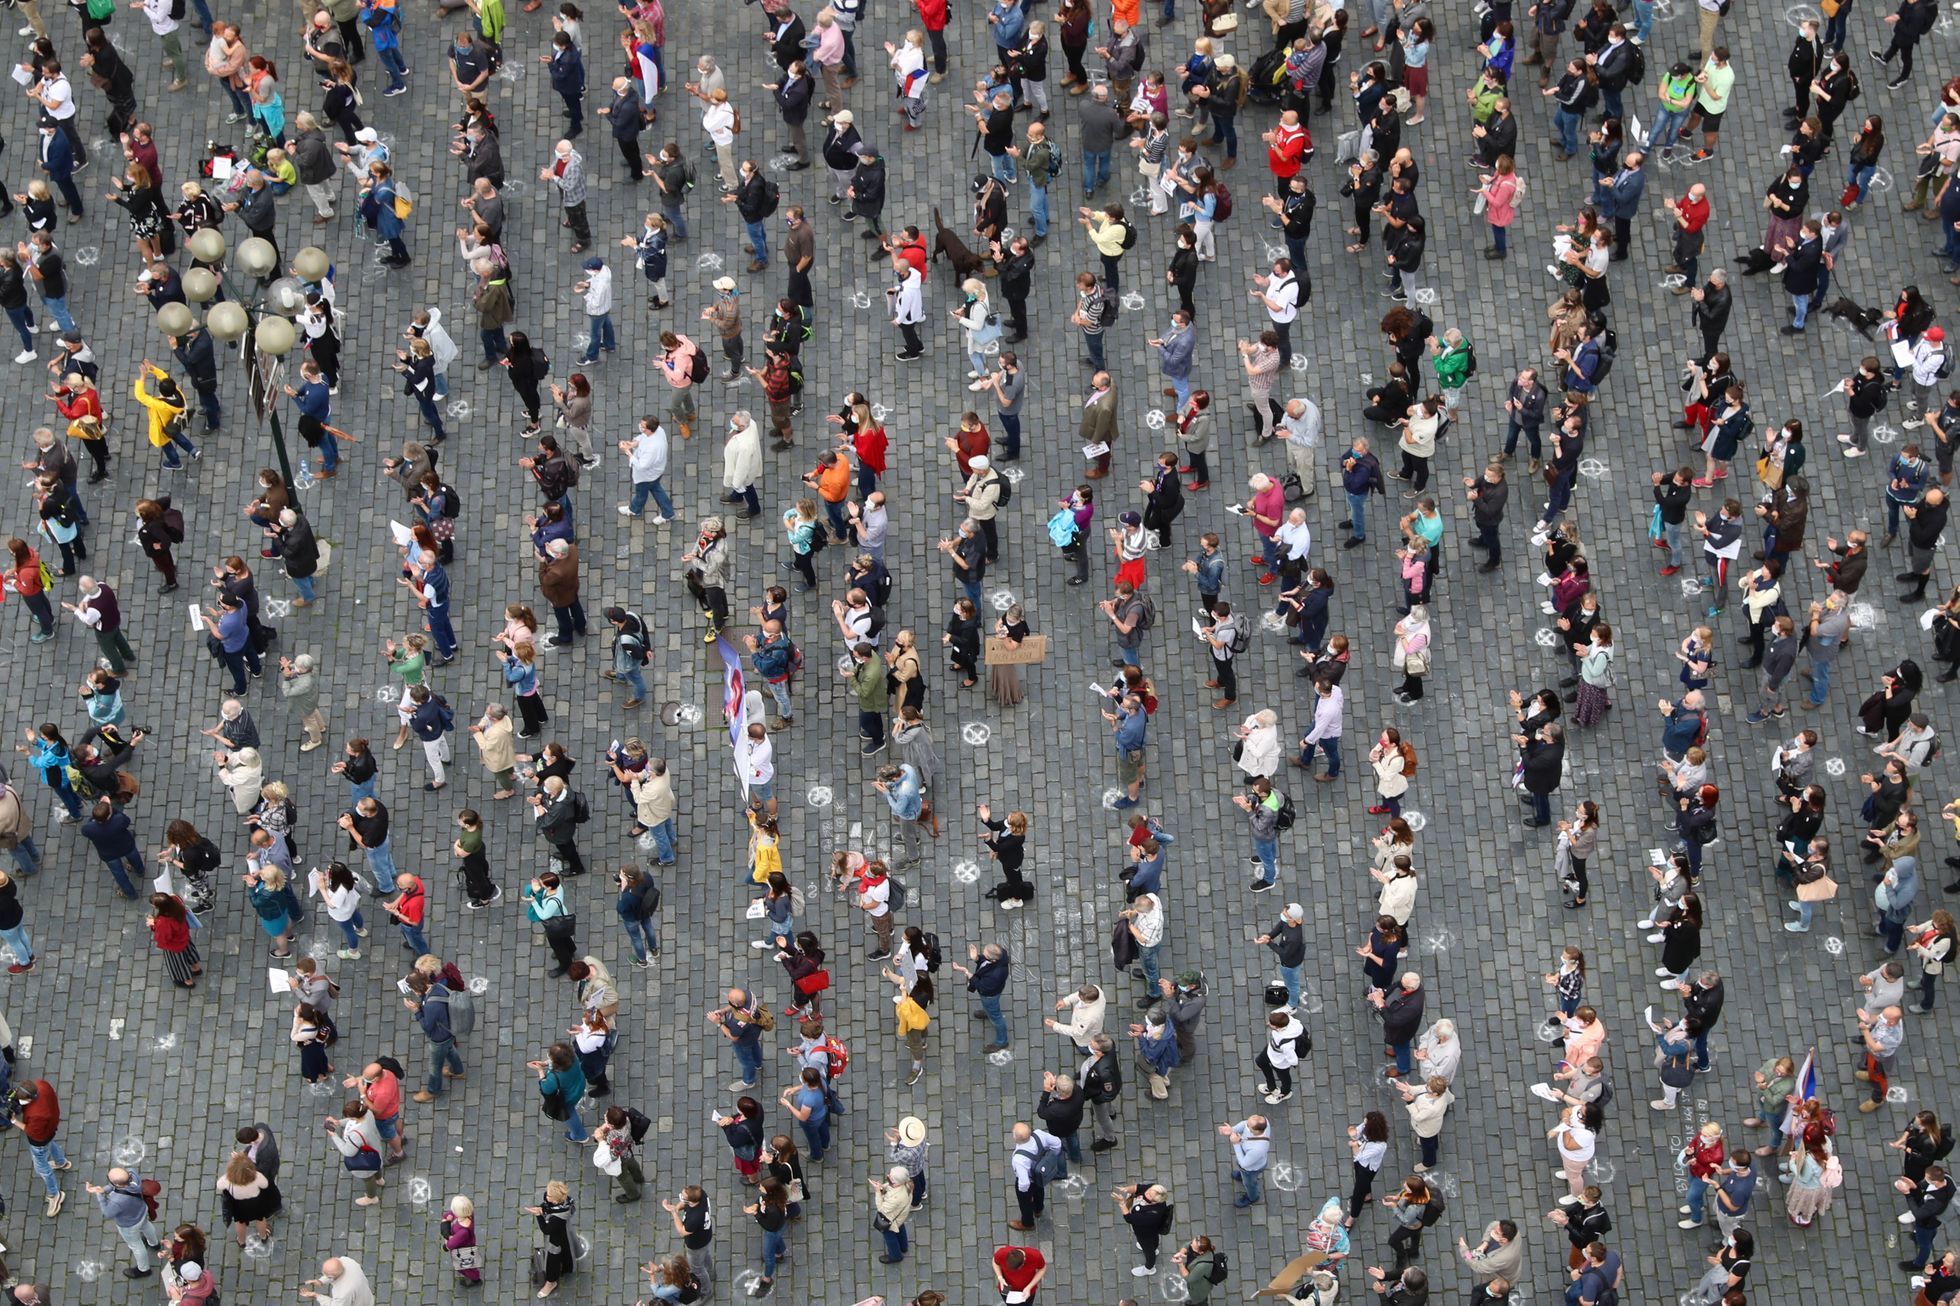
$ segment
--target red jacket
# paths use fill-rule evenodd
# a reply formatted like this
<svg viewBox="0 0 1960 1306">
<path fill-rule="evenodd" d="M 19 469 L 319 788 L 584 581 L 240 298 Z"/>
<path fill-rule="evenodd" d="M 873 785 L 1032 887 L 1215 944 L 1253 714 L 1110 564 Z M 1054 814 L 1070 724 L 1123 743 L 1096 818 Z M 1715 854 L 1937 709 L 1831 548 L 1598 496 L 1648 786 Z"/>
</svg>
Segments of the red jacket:
<svg viewBox="0 0 1960 1306">
<path fill-rule="evenodd" d="M 1269 166 L 1275 177 L 1282 180 L 1290 179 L 1300 171 L 1302 157 L 1311 139 L 1303 126 L 1288 127 L 1283 122 L 1275 127 L 1275 139 L 1268 149 Z"/>
<path fill-rule="evenodd" d="M 1724 1140 L 1719 1137 L 1712 1139 L 1698 1133 L 1684 1148 L 1689 1169 L 1696 1178 L 1707 1179 L 1713 1171 L 1723 1163 L 1726 1154 Z"/>
<path fill-rule="evenodd" d="M 860 427 L 853 439 L 853 447 L 857 457 L 877 475 L 883 478 L 887 469 L 888 438 L 882 426 L 873 425 L 866 427 Z"/>
<path fill-rule="evenodd" d="M 930 31 L 943 31 L 948 24 L 948 7 L 947 0 L 914 0 L 915 7 L 926 29 Z"/>
<path fill-rule="evenodd" d="M 181 953 L 190 946 L 190 931 L 187 923 L 165 916 L 158 916 L 149 923 L 156 946 L 164 952 Z"/>
</svg>

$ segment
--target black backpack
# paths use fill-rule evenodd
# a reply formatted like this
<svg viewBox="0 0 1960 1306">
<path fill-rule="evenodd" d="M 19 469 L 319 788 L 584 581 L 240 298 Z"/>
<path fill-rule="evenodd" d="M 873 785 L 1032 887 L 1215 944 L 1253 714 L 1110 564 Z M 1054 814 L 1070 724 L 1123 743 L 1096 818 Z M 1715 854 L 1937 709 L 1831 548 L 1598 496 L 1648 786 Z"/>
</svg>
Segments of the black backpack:
<svg viewBox="0 0 1960 1306">
<path fill-rule="evenodd" d="M 779 204 L 780 194 L 779 188 L 775 182 L 766 177 L 761 177 L 761 192 L 764 202 L 762 216 L 769 216 L 775 213 Z"/>
<path fill-rule="evenodd" d="M 1305 1057 L 1311 1054 L 1313 1047 L 1312 1033 L 1303 1027 L 1302 1032 L 1293 1039 L 1294 1054 L 1299 1057 Z"/>
<path fill-rule="evenodd" d="M 1591 379 L 1595 387 L 1602 383 L 1610 373 L 1617 354 L 1617 334 L 1612 328 L 1603 328 L 1595 338 L 1599 347 L 1596 371 Z"/>
<path fill-rule="evenodd" d="M 445 511 L 442 515 L 446 518 L 453 521 L 459 517 L 462 503 L 460 494 L 454 487 L 446 483 L 440 483 L 438 489 L 445 502 Z"/>
<path fill-rule="evenodd" d="M 922 954 L 926 959 L 928 973 L 937 973 L 941 966 L 941 949 L 939 937 L 933 932 L 923 932 L 922 937 Z"/>
<path fill-rule="evenodd" d="M 1421 1227 L 1430 1228 L 1439 1223 L 1445 1213 L 1446 1205 L 1441 1194 L 1431 1188 L 1429 1201 L 1425 1204 L 1419 1218 Z"/>
<path fill-rule="evenodd" d="M 1120 295 L 1106 282 L 1100 286 L 1100 297 L 1103 311 L 1101 325 L 1106 332 L 1115 321 L 1120 311 Z"/>
<path fill-rule="evenodd" d="M 1124 234 L 1122 240 L 1122 248 L 1126 251 L 1134 247 L 1138 239 L 1137 225 L 1133 222 L 1125 222 L 1124 227 Z"/>
<path fill-rule="evenodd" d="M 704 351 L 697 346 L 692 360 L 690 364 L 689 373 L 691 382 L 698 384 L 706 381 L 710 373 L 710 367 Z"/>
<path fill-rule="evenodd" d="M 172 543 L 183 543 L 185 538 L 185 525 L 183 515 L 180 510 L 169 508 L 162 515 L 162 525 L 164 533 Z"/>
<path fill-rule="evenodd" d="M 901 909 L 905 906 L 909 896 L 909 891 L 906 885 L 896 877 L 888 875 L 887 879 L 888 887 L 888 907 L 893 911 Z M 927 935 L 928 939 L 936 941 L 936 936 Z"/>
<path fill-rule="evenodd" d="M 1296 810 L 1291 796 L 1281 792 L 1281 804 L 1276 817 L 1275 826 L 1276 830 L 1288 830 L 1294 827 L 1296 816 Z"/>
<path fill-rule="evenodd" d="M 584 824 L 590 822 L 592 813 L 586 796 L 580 791 L 573 790 L 571 794 L 575 824 Z"/>
<path fill-rule="evenodd" d="M 1211 1252 L 1213 1263 L 1208 1276 L 1209 1282 L 1215 1287 L 1225 1283 L 1229 1275 L 1230 1268 L 1226 1254 L 1218 1249 Z"/>
<path fill-rule="evenodd" d="M 813 556 L 822 551 L 830 543 L 828 532 L 821 522 L 813 524 L 809 550 L 809 554 Z"/>
<path fill-rule="evenodd" d="M 1646 60 L 1643 46 L 1628 42 L 1629 56 L 1626 70 L 1627 74 L 1624 86 L 1636 87 L 1644 84 L 1646 73 Z"/>
<path fill-rule="evenodd" d="M 997 508 L 1006 506 L 1012 501 L 1012 483 L 1006 476 L 996 473 L 995 478 L 998 484 Z"/>
</svg>

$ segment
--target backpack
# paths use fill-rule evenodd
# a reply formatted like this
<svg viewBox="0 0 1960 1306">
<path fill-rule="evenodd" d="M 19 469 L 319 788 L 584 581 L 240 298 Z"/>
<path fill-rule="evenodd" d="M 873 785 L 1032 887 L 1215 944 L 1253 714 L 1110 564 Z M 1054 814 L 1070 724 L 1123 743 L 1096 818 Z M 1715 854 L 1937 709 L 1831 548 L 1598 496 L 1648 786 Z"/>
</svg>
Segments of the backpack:
<svg viewBox="0 0 1960 1306">
<path fill-rule="evenodd" d="M 1466 370 L 1465 377 L 1466 381 L 1478 373 L 1478 364 L 1475 350 L 1473 345 L 1466 345 Z"/>
<path fill-rule="evenodd" d="M 170 9 L 170 17 L 176 21 L 180 21 L 186 16 L 186 0 L 171 0 Z M 151 1213 L 153 1218 L 155 1214 L 154 1208 Z"/>
<path fill-rule="evenodd" d="M 1297 474 L 1289 470 L 1282 477 L 1283 496 L 1286 503 L 1291 503 L 1299 502 L 1307 498 L 1304 486 Z"/>
<path fill-rule="evenodd" d="M 1939 379 L 1948 379 L 1953 374 L 1953 357 L 1951 349 L 1943 346 L 1941 352 L 1941 358 L 1936 374 Z"/>
<path fill-rule="evenodd" d="M 185 526 L 182 512 L 174 508 L 164 510 L 162 517 L 162 524 L 165 535 L 173 543 L 183 543 L 185 538 Z"/>
<path fill-rule="evenodd" d="M 439 483 L 438 490 L 444 501 L 445 507 L 444 517 L 452 521 L 458 519 L 461 509 L 461 496 L 455 488 L 447 483 Z"/>
<path fill-rule="evenodd" d="M 375 1062 L 399 1080 L 405 1078 L 405 1072 L 399 1060 L 387 1055 L 375 1057 Z"/>
<path fill-rule="evenodd" d="M 1312 1033 L 1303 1027 L 1302 1032 L 1293 1039 L 1293 1049 L 1297 1057 L 1304 1057 L 1310 1055 L 1313 1047 Z"/>
<path fill-rule="evenodd" d="M 679 1294 L 676 1299 L 685 1306 L 702 1301 L 702 1286 L 699 1279 L 690 1271 L 688 1281 L 679 1287 Z"/>
<path fill-rule="evenodd" d="M 1610 1078 L 1603 1070 L 1600 1082 L 1600 1094 L 1595 1103 L 1603 1109 L 1611 1103 L 1614 1093 Z"/>
<path fill-rule="evenodd" d="M 933 932 L 923 932 L 922 937 L 922 947 L 929 974 L 940 971 L 942 955 L 939 937 Z"/>
<path fill-rule="evenodd" d="M 762 216 L 768 216 L 774 214 L 779 204 L 780 194 L 779 188 L 775 182 L 764 176 L 761 180 L 761 192 L 764 202 Z"/>
<path fill-rule="evenodd" d="M 1120 311 L 1120 295 L 1106 282 L 1101 285 L 1099 294 L 1102 308 L 1101 326 L 1105 332 L 1115 321 Z"/>
<path fill-rule="evenodd" d="M 1215 1249 L 1211 1254 L 1213 1261 L 1208 1277 L 1209 1282 L 1215 1287 L 1223 1284 L 1228 1279 L 1230 1267 L 1225 1253 Z"/>
<path fill-rule="evenodd" d="M 1617 333 L 1610 328 L 1603 328 L 1595 338 L 1598 349 L 1596 369 L 1591 379 L 1592 384 L 1596 387 L 1605 380 L 1611 370 L 1617 354 Z"/>
<path fill-rule="evenodd" d="M 1646 73 L 1646 59 L 1643 46 L 1628 42 L 1629 58 L 1627 65 L 1627 79 L 1623 86 L 1638 86 L 1644 84 Z"/>
<path fill-rule="evenodd" d="M 1275 826 L 1276 830 L 1287 830 L 1293 828 L 1296 818 L 1296 808 L 1289 794 L 1280 793 L 1281 803 L 1276 816 Z"/>
<path fill-rule="evenodd" d="M 1045 1184 L 1058 1180 L 1064 1175 L 1064 1166 L 1063 1153 L 1061 1147 L 1043 1148 L 1037 1143 L 1030 1169 L 1032 1178 L 1037 1182 Z"/>
<path fill-rule="evenodd" d="M 1403 775 L 1405 779 L 1412 779 L 1417 772 L 1418 760 L 1416 753 L 1412 746 L 1406 742 L 1399 742 L 1398 748 L 1402 758 L 1403 766 Z"/>
<path fill-rule="evenodd" d="M 1230 218 L 1234 210 L 1234 205 L 1232 197 L 1226 186 L 1220 183 L 1215 185 L 1214 192 L 1215 203 L 1214 216 L 1214 222 L 1221 222 Z"/>
<path fill-rule="evenodd" d="M 641 633 L 637 635 L 623 635 L 621 639 L 631 641 L 629 647 L 636 653 L 638 664 L 643 667 L 650 663 L 650 652 L 646 635 L 647 627 L 643 618 L 629 610 L 627 614 L 638 623 Z"/>
<path fill-rule="evenodd" d="M 828 1059 L 829 1064 L 828 1077 L 834 1079 L 844 1074 L 848 1067 L 850 1059 L 848 1051 L 842 1043 L 833 1036 L 826 1036 L 822 1048 Z"/>
<path fill-rule="evenodd" d="M 677 159 L 680 169 L 680 175 L 683 186 L 689 190 L 693 189 L 696 183 L 696 173 L 683 152 Z"/>
<path fill-rule="evenodd" d="M 809 553 L 812 556 L 822 551 L 829 543 L 828 532 L 821 522 L 813 524 Z"/>
<path fill-rule="evenodd" d="M 443 697 L 439 694 L 431 697 L 436 707 L 438 719 L 445 733 L 453 729 L 455 719 L 453 711 Z"/>
<path fill-rule="evenodd" d="M 476 1010 L 473 996 L 466 987 L 459 990 L 450 990 L 442 1002 L 448 1009 L 451 1032 L 460 1039 L 474 1032 L 476 1021 Z"/>
<path fill-rule="evenodd" d="M 154 1179 L 145 1177 L 140 1179 L 134 1190 L 118 1188 L 114 1190 L 129 1195 L 139 1195 L 147 1209 L 148 1218 L 153 1221 L 159 1216 L 159 1199 L 162 1189 L 160 1182 Z"/>
<path fill-rule="evenodd" d="M 908 899 L 909 891 L 904 883 L 895 877 L 887 875 L 887 882 L 889 890 L 888 905 L 891 910 L 895 911 L 904 907 Z"/>
<path fill-rule="evenodd" d="M 1137 227 L 1134 222 L 1124 223 L 1124 234 L 1122 240 L 1122 248 L 1126 251 L 1134 247 L 1138 240 Z"/>
<path fill-rule="evenodd" d="M 689 367 L 690 382 L 697 384 L 704 382 L 709 378 L 710 367 L 704 351 L 697 346 Z"/>
<path fill-rule="evenodd" d="M 773 1032 L 776 1027 L 776 1019 L 774 1013 L 767 1004 L 758 1000 L 754 1003 L 754 1008 L 750 1016 L 751 1021 L 763 1032 Z"/>
<path fill-rule="evenodd" d="M 1012 501 L 1012 482 L 1003 475 L 997 475 L 998 489 L 997 508 L 1006 506 Z"/>
<path fill-rule="evenodd" d="M 1063 166 L 1063 154 L 1060 147 L 1051 144 L 1051 151 L 1046 171 L 1047 177 L 1051 182 L 1061 173 Z"/>
<path fill-rule="evenodd" d="M 1251 638 L 1249 625 L 1235 620 L 1234 627 L 1229 645 L 1230 651 L 1236 656 L 1244 653 L 1248 650 Z M 1290 827 L 1290 818 L 1285 828 Z"/>
<path fill-rule="evenodd" d="M 1446 1205 L 1441 1194 L 1432 1189 L 1430 1193 L 1430 1198 L 1420 1214 L 1420 1223 L 1422 1228 L 1430 1228 L 1440 1222 L 1445 1212 Z"/>
<path fill-rule="evenodd" d="M 591 810 L 586 796 L 580 791 L 573 790 L 572 795 L 572 801 L 575 824 L 581 824 L 588 823 L 591 819 Z"/>
<path fill-rule="evenodd" d="M 1157 617 L 1156 609 L 1153 601 L 1145 594 L 1139 593 L 1136 597 L 1141 606 L 1141 611 L 1138 617 L 1136 628 L 1139 632 L 1146 631 L 1154 627 Z"/>
</svg>

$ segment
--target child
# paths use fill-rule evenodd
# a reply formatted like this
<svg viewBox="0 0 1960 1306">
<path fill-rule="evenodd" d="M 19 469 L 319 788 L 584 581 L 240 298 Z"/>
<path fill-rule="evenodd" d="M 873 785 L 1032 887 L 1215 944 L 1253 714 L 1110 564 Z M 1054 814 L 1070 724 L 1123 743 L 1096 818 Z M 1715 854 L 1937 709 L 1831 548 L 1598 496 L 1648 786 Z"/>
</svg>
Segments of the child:
<svg viewBox="0 0 1960 1306">
<path fill-rule="evenodd" d="M 1710 676 L 1715 660 L 1713 630 L 1707 626 L 1697 626 L 1681 643 L 1675 655 L 1682 664 L 1678 677 L 1686 691 L 1705 689 L 1710 682 Z"/>
<path fill-rule="evenodd" d="M 767 884 L 771 876 L 782 872 L 782 862 L 779 847 L 780 839 L 776 818 L 757 808 L 753 808 L 747 813 L 752 832 L 749 844 L 749 859 L 752 870 L 752 880 L 758 884 Z"/>
</svg>

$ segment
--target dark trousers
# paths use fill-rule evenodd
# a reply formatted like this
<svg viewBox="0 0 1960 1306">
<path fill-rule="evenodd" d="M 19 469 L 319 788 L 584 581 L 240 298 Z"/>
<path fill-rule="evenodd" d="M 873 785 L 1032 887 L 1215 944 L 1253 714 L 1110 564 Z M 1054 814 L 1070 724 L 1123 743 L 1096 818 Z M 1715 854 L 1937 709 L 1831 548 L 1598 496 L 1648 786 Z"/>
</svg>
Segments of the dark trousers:
<svg viewBox="0 0 1960 1306">
<path fill-rule="evenodd" d="M 1020 1223 L 1028 1225 L 1033 1225 L 1043 1212 L 1045 1202 L 1044 1185 L 1040 1180 L 1031 1178 L 1028 1190 L 1015 1189 Z"/>
<path fill-rule="evenodd" d="M 1262 1050 L 1254 1060 L 1260 1071 L 1269 1092 L 1276 1089 L 1284 1094 L 1292 1091 L 1292 1075 L 1291 1068 L 1275 1067 L 1270 1060 L 1268 1053 Z"/>
<path fill-rule="evenodd" d="M 904 344 L 904 352 L 915 354 L 923 352 L 923 344 L 916 325 L 911 323 L 902 323 L 899 327 Z"/>
<path fill-rule="evenodd" d="M 1214 678 L 1218 683 L 1218 692 L 1221 699 L 1230 701 L 1236 699 L 1236 679 L 1232 660 L 1228 657 L 1221 657 L 1215 649 L 1212 653 L 1214 669 Z"/>
<path fill-rule="evenodd" d="M 585 203 L 573 205 L 569 204 L 565 206 L 565 218 L 572 230 L 575 241 L 581 245 L 590 244 L 591 234 Z"/>
<path fill-rule="evenodd" d="M 585 635 L 587 630 L 586 616 L 581 603 L 575 600 L 572 604 L 564 607 L 553 606 L 552 610 L 557 622 L 557 636 L 561 641 L 568 642 L 574 638 Z"/>
<path fill-rule="evenodd" d="M 615 136 L 615 141 L 630 174 L 635 181 L 643 180 L 645 175 L 642 150 L 637 136 L 631 137 L 623 137 Z"/>
<path fill-rule="evenodd" d="M 866 743 L 875 746 L 882 746 L 885 742 L 884 714 L 880 712 L 860 710 L 858 714 L 860 738 Z"/>
<path fill-rule="evenodd" d="M 1395 1254 L 1393 1273 L 1398 1274 L 1417 1259 L 1423 1230 L 1418 1226 L 1399 1227 L 1391 1233 L 1388 1241 Z"/>
</svg>

